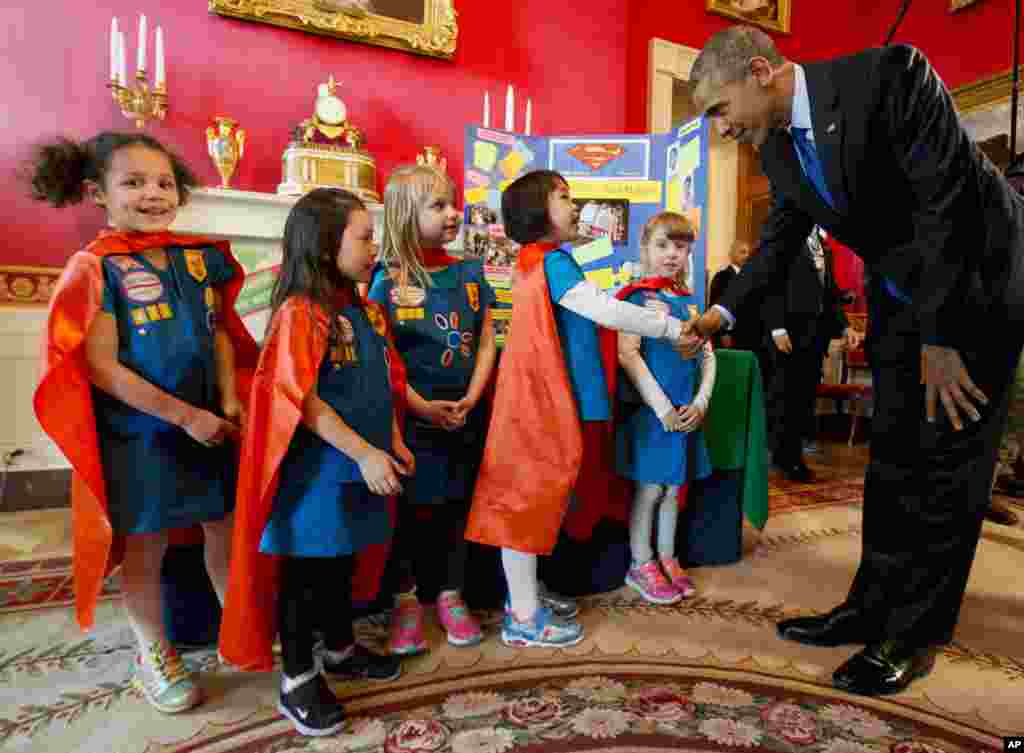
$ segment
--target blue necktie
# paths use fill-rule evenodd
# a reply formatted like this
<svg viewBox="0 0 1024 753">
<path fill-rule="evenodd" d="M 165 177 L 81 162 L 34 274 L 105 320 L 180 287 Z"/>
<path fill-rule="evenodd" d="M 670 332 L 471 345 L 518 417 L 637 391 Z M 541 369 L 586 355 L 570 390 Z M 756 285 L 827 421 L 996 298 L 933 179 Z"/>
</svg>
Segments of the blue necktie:
<svg viewBox="0 0 1024 753">
<path fill-rule="evenodd" d="M 805 176 L 810 180 L 818 193 L 834 211 L 835 205 L 826 183 L 821 164 L 815 146 L 808 137 L 809 129 L 794 127 L 790 128 L 795 149 Z M 897 287 L 890 279 L 882 278 L 883 286 L 889 295 L 905 304 L 909 304 L 913 301 L 910 296 Z"/>
<path fill-rule="evenodd" d="M 829 191 L 818 155 L 815 146 L 808 137 L 809 129 L 792 127 L 791 132 L 794 145 L 802 168 L 805 175 L 812 183 L 818 193 L 834 211 L 835 204 Z"/>
</svg>

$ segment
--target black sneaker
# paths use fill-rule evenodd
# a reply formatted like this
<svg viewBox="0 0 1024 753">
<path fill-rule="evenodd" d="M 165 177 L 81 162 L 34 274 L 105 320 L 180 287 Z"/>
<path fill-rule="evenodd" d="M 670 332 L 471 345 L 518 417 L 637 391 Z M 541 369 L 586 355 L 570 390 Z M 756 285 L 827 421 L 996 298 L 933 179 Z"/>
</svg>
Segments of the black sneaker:
<svg viewBox="0 0 1024 753">
<path fill-rule="evenodd" d="M 370 651 L 357 642 L 353 645 L 353 650 L 349 657 L 340 662 L 331 662 L 326 652 L 320 654 L 324 673 L 334 679 L 385 681 L 393 680 L 399 677 L 401 673 L 401 667 L 400 658 L 393 656 L 383 656 Z"/>
<path fill-rule="evenodd" d="M 317 674 L 288 693 L 281 692 L 277 709 L 291 721 L 300 734 L 310 736 L 324 736 L 333 734 L 340 730 L 344 723 L 344 709 L 329 687 L 321 674 Z"/>
</svg>

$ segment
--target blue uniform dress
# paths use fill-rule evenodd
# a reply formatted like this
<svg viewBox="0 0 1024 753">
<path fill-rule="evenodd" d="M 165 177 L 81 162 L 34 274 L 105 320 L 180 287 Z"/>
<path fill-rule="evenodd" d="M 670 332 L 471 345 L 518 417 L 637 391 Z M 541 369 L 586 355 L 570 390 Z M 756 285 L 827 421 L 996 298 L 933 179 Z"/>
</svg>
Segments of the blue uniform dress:
<svg viewBox="0 0 1024 753">
<path fill-rule="evenodd" d="M 463 261 L 431 274 L 432 287 L 425 291 L 419 287 L 408 286 L 403 299 L 401 289 L 382 268 L 377 268 L 368 297 L 386 307 L 396 347 L 406 364 L 408 384 L 426 400 L 460 400 L 467 392 L 473 373 L 486 311 L 495 301 L 494 291 L 485 279 L 480 261 Z M 416 458 L 416 474 L 405 481 L 405 499 L 412 504 L 442 504 L 449 500 L 467 501 L 471 498 L 482 455 L 485 436 L 484 407 L 479 404 L 468 416 L 464 429 L 452 432 L 436 427 L 409 413 L 406 421 L 404 439 Z"/>
<path fill-rule="evenodd" d="M 214 352 L 216 318 L 214 290 L 235 275 L 222 253 L 214 248 L 166 248 L 169 266 L 161 271 L 141 254 L 107 256 L 103 260 L 104 287 L 102 309 L 116 318 L 119 342 L 118 359 L 121 364 L 157 387 L 191 405 L 220 414 L 220 403 Z M 119 534 L 149 533 L 221 519 L 234 507 L 236 472 L 234 449 L 229 443 L 210 448 L 192 439 L 183 429 L 134 408 L 93 387 L 93 399 L 112 527 Z"/>
<path fill-rule="evenodd" d="M 259 548 L 262 553 L 303 557 L 335 557 L 353 554 L 372 544 L 384 542 L 391 534 L 390 517 L 383 498 L 371 494 L 355 461 L 299 423 L 282 463 L 271 514 L 263 532 Z M 363 306 L 354 305 L 343 308 L 333 319 L 328 349 L 318 370 L 317 395 L 343 419 L 347 426 L 373 446 L 388 453 L 392 451 L 392 402 L 386 340 L 375 332 Z"/>
<path fill-rule="evenodd" d="M 652 409 L 645 404 L 632 405 L 619 401 L 619 412 L 625 414 L 618 417 L 616 431 L 616 470 L 619 475 L 641 483 L 673 485 L 682 485 L 691 480 L 707 477 L 712 470 L 702 430 L 689 433 L 666 432 Z M 641 347 L 641 355 L 652 375 L 675 407 L 691 403 L 699 387 L 701 373 L 698 359 L 683 360 L 668 341 L 643 337 Z M 690 318 L 689 308 L 695 307 L 696 301 L 692 296 L 672 296 L 656 290 L 636 290 L 626 300 L 637 305 L 659 308 L 684 321 Z M 628 391 L 633 385 L 620 384 L 620 396 Z M 626 380 L 628 376 L 621 374 L 619 379 Z"/>
<path fill-rule="evenodd" d="M 557 327 L 572 389 L 581 421 L 609 421 L 611 414 L 607 382 L 601 357 L 597 325 L 592 321 L 556 304 L 566 292 L 585 279 L 583 272 L 568 250 L 560 248 L 545 255 L 544 260 L 545 270 Z"/>
</svg>

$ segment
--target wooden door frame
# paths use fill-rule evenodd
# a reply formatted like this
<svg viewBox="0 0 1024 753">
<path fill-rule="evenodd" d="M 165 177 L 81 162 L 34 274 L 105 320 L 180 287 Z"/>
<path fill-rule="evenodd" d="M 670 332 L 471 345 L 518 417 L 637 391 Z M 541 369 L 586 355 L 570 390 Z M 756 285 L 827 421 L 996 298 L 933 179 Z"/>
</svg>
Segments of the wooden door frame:
<svg viewBox="0 0 1024 753">
<path fill-rule="evenodd" d="M 738 187 L 738 149 L 735 143 L 721 138 L 713 127 L 709 144 L 707 236 L 706 273 L 712 273 L 728 264 L 729 251 L 737 233 Z M 693 64 L 699 54 L 699 50 L 658 38 L 652 38 L 649 43 L 647 129 L 650 133 L 668 133 L 671 128 L 674 81 L 687 81 Z"/>
</svg>

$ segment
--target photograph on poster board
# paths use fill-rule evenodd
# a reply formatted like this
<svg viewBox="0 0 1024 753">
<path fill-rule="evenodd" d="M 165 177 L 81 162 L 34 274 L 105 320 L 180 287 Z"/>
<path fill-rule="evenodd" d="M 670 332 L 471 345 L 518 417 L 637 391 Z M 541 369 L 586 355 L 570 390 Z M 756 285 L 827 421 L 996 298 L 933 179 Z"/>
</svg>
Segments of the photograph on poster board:
<svg viewBox="0 0 1024 753">
<path fill-rule="evenodd" d="M 578 230 L 581 237 L 588 240 L 606 236 L 615 245 L 626 245 L 629 241 L 629 219 L 630 201 L 622 199 L 572 199 L 579 211 L 579 221 Z"/>
</svg>

